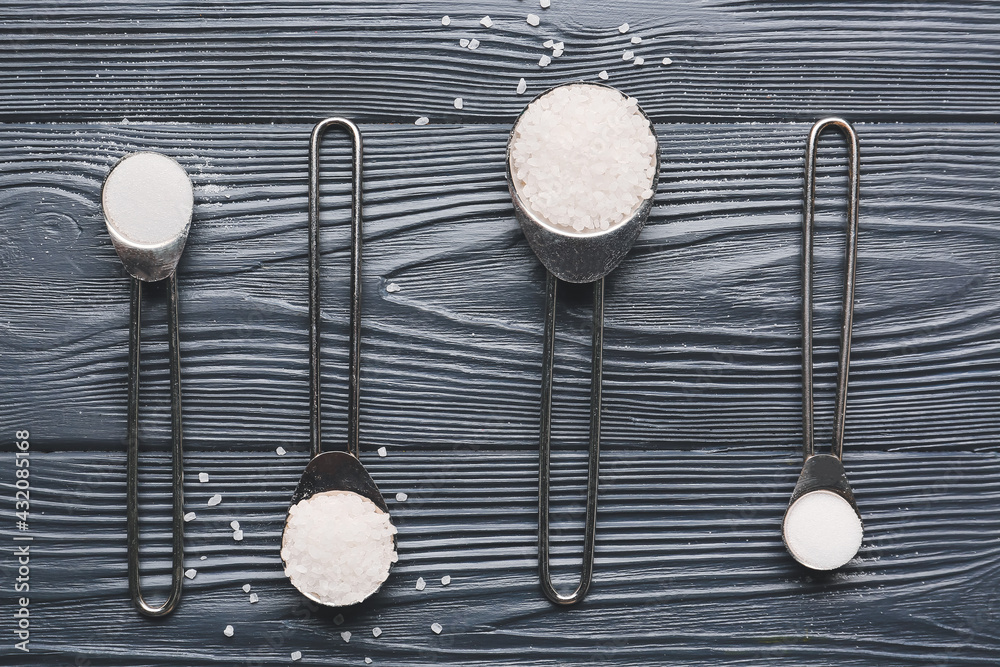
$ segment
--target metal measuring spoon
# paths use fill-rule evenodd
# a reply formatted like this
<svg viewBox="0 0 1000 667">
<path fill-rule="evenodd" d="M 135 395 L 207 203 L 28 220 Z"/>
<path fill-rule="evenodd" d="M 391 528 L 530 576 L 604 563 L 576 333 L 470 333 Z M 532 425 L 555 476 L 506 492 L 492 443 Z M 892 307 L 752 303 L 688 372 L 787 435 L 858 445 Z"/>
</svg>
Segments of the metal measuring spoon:
<svg viewBox="0 0 1000 667">
<path fill-rule="evenodd" d="M 596 519 L 599 467 L 603 339 L 604 277 L 620 264 L 636 240 L 652 209 L 653 197 L 643 200 L 629 216 L 605 230 L 577 231 L 552 224 L 534 214 L 523 200 L 513 178 L 511 166 L 511 150 L 520 120 L 530 105 L 562 85 L 536 96 L 517 118 L 509 136 L 506 159 L 506 177 L 516 217 L 530 246 L 544 266 L 548 269 L 541 398 L 539 497 L 539 571 L 542 590 L 546 597 L 555 604 L 568 605 L 581 601 L 588 591 L 592 578 L 596 537 Z M 549 504 L 552 396 L 555 340 L 555 311 L 557 292 L 557 278 L 574 283 L 594 282 L 593 303 L 590 431 L 584 549 L 580 582 L 572 594 L 564 595 L 555 590 L 550 573 Z M 659 175 L 659 144 L 651 121 L 650 131 L 656 143 L 654 154 L 655 167 L 650 187 L 655 194 Z M 588 83 L 572 83 L 565 86 L 593 86 L 618 91 L 612 87 Z M 637 110 L 649 121 L 642 109 Z"/>
<path fill-rule="evenodd" d="M 128 383 L 127 516 L 128 578 L 131 597 L 140 613 L 152 617 L 168 615 L 180 601 L 183 581 L 183 465 L 181 390 L 177 289 L 175 271 L 187 239 L 193 212 L 193 187 L 185 171 L 174 159 L 158 153 L 143 152 L 126 155 L 110 171 L 103 184 L 101 199 L 106 225 L 114 246 L 127 271 L 133 276 L 131 293 Z M 168 333 L 171 397 L 173 531 L 171 591 L 166 601 L 158 607 L 150 606 L 142 596 L 139 559 L 138 488 L 138 423 L 142 283 L 163 280 L 169 280 Z"/>
<path fill-rule="evenodd" d="M 361 316 L 362 184 L 362 137 L 354 122 L 341 118 L 329 118 L 316 125 L 310 138 L 309 223 L 309 282 L 310 342 L 310 437 L 311 459 L 303 473 L 292 497 L 289 512 L 298 504 L 320 494 L 354 493 L 370 501 L 388 516 L 389 510 L 377 486 L 359 459 L 359 408 Z M 320 368 L 319 233 L 319 148 L 324 132 L 333 125 L 348 130 L 353 142 L 351 290 L 350 312 L 349 397 L 347 451 L 322 451 L 321 438 Z M 297 587 L 302 594 L 317 603 L 326 604 L 314 592 Z M 380 589 L 381 583 L 365 596 L 347 604 L 359 603 Z M 289 534 L 289 517 L 286 522 L 282 540 L 283 549 Z M 392 535 L 393 551 L 396 545 L 396 537 Z"/>
</svg>

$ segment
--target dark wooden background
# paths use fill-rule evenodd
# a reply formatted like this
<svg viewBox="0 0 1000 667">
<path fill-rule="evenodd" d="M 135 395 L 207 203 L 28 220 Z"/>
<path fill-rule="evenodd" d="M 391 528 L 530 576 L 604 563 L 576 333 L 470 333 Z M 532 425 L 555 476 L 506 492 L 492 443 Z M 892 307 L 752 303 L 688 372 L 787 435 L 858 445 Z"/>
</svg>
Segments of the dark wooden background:
<svg viewBox="0 0 1000 667">
<path fill-rule="evenodd" d="M 0 301 L 0 509 L 0 665 L 283 665 L 300 649 L 303 664 L 453 665 L 993 665 L 1000 661 L 1000 166 L 1000 2 L 556 1 L 545 11 L 531 0 L 440 2 L 5 0 L 0 13 Z M 664 162 L 653 215 L 632 253 L 607 282 L 604 423 L 597 563 L 592 592 L 578 608 L 557 609 L 543 599 L 536 582 L 537 435 L 544 273 L 517 229 L 503 176 L 503 152 L 511 121 L 531 96 L 557 83 L 595 79 L 602 68 L 625 93 L 635 95 L 656 124 Z M 311 124 L 331 114 L 359 121 L 366 140 L 362 458 L 387 496 L 399 531 L 400 562 L 382 593 L 337 624 L 334 614 L 308 607 L 282 576 L 278 548 L 284 513 L 307 452 L 306 155 Z M 98 200 L 101 180 L 120 155 L 140 148 L 166 152 L 187 168 L 195 185 L 195 222 L 179 272 L 186 446 L 187 563 L 198 570 L 177 613 L 160 622 L 141 618 L 127 600 L 124 540 L 127 280 L 105 231 Z M 854 121 L 861 139 L 862 189 L 859 276 L 845 460 L 867 528 L 861 555 L 836 575 L 814 577 L 794 564 L 780 542 L 780 520 L 798 471 L 800 438 L 800 213 L 803 144 L 811 122 L 829 113 Z M 586 290 L 568 290 L 560 306 L 556 435 L 557 572 L 565 588 L 575 580 L 580 545 L 590 311 Z M 345 423 L 348 142 L 332 134 L 325 143 L 323 261 L 324 393 L 328 446 L 337 447 Z M 152 597 L 165 590 L 168 553 L 167 380 L 163 293 L 152 291 L 144 329 L 144 555 Z M 816 308 L 819 443 L 829 440 L 843 248 L 844 148 L 834 135 L 822 139 Z M 16 429 L 31 430 L 32 654 L 13 650 L 13 440 Z M 565 54 L 543 70 L 536 65 L 547 37 L 566 42 Z M 621 61 L 625 47 L 646 58 L 643 67 Z M 234 543 L 228 523 L 239 519 L 247 538 Z M 481 39 L 475 52 L 458 46 L 461 37 Z M 245 582 L 261 597 L 249 605 Z"/>
</svg>

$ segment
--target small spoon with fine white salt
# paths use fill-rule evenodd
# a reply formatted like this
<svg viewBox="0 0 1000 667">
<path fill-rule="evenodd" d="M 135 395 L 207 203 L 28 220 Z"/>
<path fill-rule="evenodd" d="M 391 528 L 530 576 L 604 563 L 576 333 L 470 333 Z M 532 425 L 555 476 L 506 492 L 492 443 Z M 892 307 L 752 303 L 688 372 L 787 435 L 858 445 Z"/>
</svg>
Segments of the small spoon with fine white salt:
<svg viewBox="0 0 1000 667">
<path fill-rule="evenodd" d="M 315 125 L 310 142 L 309 221 L 310 401 L 310 441 L 312 458 L 303 473 L 293 495 L 283 534 L 281 554 L 287 577 L 307 598 L 324 605 L 338 607 L 359 603 L 375 593 L 388 577 L 391 566 L 397 560 L 395 533 L 384 498 L 359 459 L 360 301 L 361 281 L 362 199 L 362 138 L 357 125 L 343 118 L 329 118 Z M 347 451 L 321 451 L 319 303 L 319 146 L 326 129 L 333 126 L 346 129 L 353 139 L 353 162 L 349 398 Z"/>
<path fill-rule="evenodd" d="M 808 138 L 805 163 L 803 239 L 803 443 L 804 465 L 784 517 L 782 528 L 784 542 L 789 552 L 799 563 L 813 570 L 825 571 L 839 568 L 854 558 L 862 545 L 863 525 L 842 461 L 857 262 L 859 185 L 859 149 L 857 136 L 850 124 L 838 118 L 829 118 L 816 122 Z M 832 447 L 830 454 L 815 454 L 813 419 L 812 251 L 815 222 L 815 201 L 816 155 L 819 134 L 829 125 L 840 129 L 847 139 L 849 167 L 848 185 L 847 248 L 843 309 Z"/>
<path fill-rule="evenodd" d="M 583 599 L 591 583 L 595 549 L 601 405 L 604 277 L 619 265 L 634 243 L 650 213 L 659 175 L 659 145 L 652 125 L 635 100 L 610 87 L 598 84 L 574 83 L 556 87 L 535 98 L 518 117 L 512 129 L 507 146 L 506 175 L 516 217 L 531 248 L 548 270 L 541 398 L 539 501 L 539 573 L 543 593 L 555 604 L 571 605 Z M 572 283 L 593 283 L 593 304 L 590 436 L 584 545 L 581 579 L 573 593 L 567 595 L 556 592 L 550 573 L 549 500 L 551 424 L 557 278 Z"/>
</svg>

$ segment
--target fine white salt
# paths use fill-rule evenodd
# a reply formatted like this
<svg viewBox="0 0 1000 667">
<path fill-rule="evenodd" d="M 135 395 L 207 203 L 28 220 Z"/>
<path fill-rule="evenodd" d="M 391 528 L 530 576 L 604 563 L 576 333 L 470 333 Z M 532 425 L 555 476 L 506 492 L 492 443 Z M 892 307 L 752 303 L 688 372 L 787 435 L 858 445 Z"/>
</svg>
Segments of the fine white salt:
<svg viewBox="0 0 1000 667">
<path fill-rule="evenodd" d="M 639 44 L 642 42 L 642 38 L 637 35 L 632 37 L 630 41 L 632 45 L 633 44 Z"/>
<path fill-rule="evenodd" d="M 184 573 L 185 577 L 189 579 L 194 579 L 197 575 L 197 570 L 192 568 L 193 569 L 187 569 Z"/>
<path fill-rule="evenodd" d="M 638 56 L 634 58 L 633 63 L 635 65 L 643 65 L 644 63 L 644 58 L 642 57 L 638 57 Z"/>
<path fill-rule="evenodd" d="M 622 34 L 626 33 L 629 29 L 629 25 L 628 23 L 624 23 L 618 27 L 618 31 Z"/>
<path fill-rule="evenodd" d="M 540 7 L 544 9 L 549 8 L 551 4 L 551 0 L 540 0 Z"/>
<path fill-rule="evenodd" d="M 614 89 L 592 84 L 578 83 L 555 88 L 532 102 L 521 116 L 514 131 L 510 149 L 510 166 L 517 194 L 527 209 L 538 218 L 550 224 L 580 232 L 606 230 L 628 218 L 642 203 L 651 186 L 656 167 L 656 140 L 649 122 L 641 112 L 635 99 L 626 97 Z"/>
<path fill-rule="evenodd" d="M 302 652 L 300 651 L 293 651 L 290 655 L 291 660 L 296 661 L 300 660 L 302 657 Z"/>
<path fill-rule="evenodd" d="M 668 57 L 664 57 L 666 58 L 663 58 L 662 63 L 664 65 L 669 65 L 672 63 L 672 59 Z"/>
<path fill-rule="evenodd" d="M 342 638 L 345 643 L 349 643 L 350 639 L 351 639 L 352 633 L 349 631 L 345 631 L 340 634 Z"/>
<path fill-rule="evenodd" d="M 214 494 L 207 502 L 207 506 L 216 506 L 222 502 L 222 498 L 221 494 Z"/>
<path fill-rule="evenodd" d="M 418 577 L 415 587 L 416 591 L 423 591 L 426 586 L 426 582 L 422 577 Z"/>
<path fill-rule="evenodd" d="M 397 558 L 393 538 L 397 531 L 390 521 L 390 517 L 370 500 L 358 494 L 346 491 L 331 491 L 316 494 L 290 508 L 282 543 L 281 556 L 291 583 L 310 599 L 331 606 L 344 606 L 362 601 L 376 591 L 388 577 L 390 565 Z"/>
<path fill-rule="evenodd" d="M 398 502 L 404 502 L 407 500 L 408 496 L 405 492 L 400 492 L 396 493 L 395 497 Z"/>
<path fill-rule="evenodd" d="M 242 588 L 242 589 L 245 593 L 249 593 L 251 590 L 251 585 L 249 584 L 244 584 Z"/>
<path fill-rule="evenodd" d="M 195 519 L 197 515 L 196 514 L 195 512 L 188 512 L 183 517 L 185 522 L 189 522 Z"/>
<path fill-rule="evenodd" d="M 632 60 L 634 57 L 634 52 L 631 50 L 624 50 L 623 54 L 622 59 L 628 61 L 628 60 Z"/>
<path fill-rule="evenodd" d="M 446 15 L 442 17 L 441 22 L 443 26 L 447 26 L 450 25 L 451 21 L 450 16 Z"/>
<path fill-rule="evenodd" d="M 199 482 L 202 483 L 206 483 L 209 481 L 209 477 L 208 473 L 204 472 L 200 472 L 198 476 L 199 478 Z"/>
<path fill-rule="evenodd" d="M 378 456 L 381 457 L 385 457 L 387 456 L 387 452 L 386 448 L 383 446 L 377 449 Z"/>
<path fill-rule="evenodd" d="M 529 25 L 534 26 L 538 26 L 540 22 L 540 18 L 534 14 L 528 14 L 526 20 Z"/>
<path fill-rule="evenodd" d="M 232 637 L 234 634 L 234 629 L 232 625 L 227 625 L 224 629 L 224 635 L 227 637 Z"/>
<path fill-rule="evenodd" d="M 259 601 L 259 597 L 257 593 L 250 593 L 249 597 L 249 601 L 251 604 L 255 604 Z"/>
<path fill-rule="evenodd" d="M 451 582 L 451 576 L 449 575 L 444 575 L 441 579 L 441 584 L 444 586 L 448 586 Z"/>
<path fill-rule="evenodd" d="M 473 38 L 469 41 L 468 48 L 472 50 L 473 50 L 477 49 L 480 44 L 479 40 L 475 38 Z"/>
<path fill-rule="evenodd" d="M 233 539 L 236 541 L 242 541 L 244 537 L 244 533 L 243 531 L 238 529 L 234 531 L 233 535 Z"/>
<path fill-rule="evenodd" d="M 283 456 L 286 454 L 286 450 L 281 446 L 278 446 L 275 451 L 278 456 Z"/>
<path fill-rule="evenodd" d="M 236 520 L 232 520 L 234 521 L 231 521 L 230 525 L 233 530 L 238 530 L 240 527 L 240 523 Z"/>
<path fill-rule="evenodd" d="M 607 71 L 606 70 L 602 70 L 602 71 L 598 73 L 598 77 L 603 80 L 608 80 L 609 76 Z"/>
<path fill-rule="evenodd" d="M 517 94 L 523 94 L 526 90 L 527 86 L 526 81 L 522 76 L 519 81 L 516 90 Z"/>
<path fill-rule="evenodd" d="M 443 628 L 440 624 L 435 622 L 431 624 L 431 629 L 435 634 L 439 634 L 442 632 Z"/>
<path fill-rule="evenodd" d="M 382 630 L 378 627 L 374 627 L 372 631 L 373 637 L 377 638 L 382 634 Z"/>
<path fill-rule="evenodd" d="M 493 22 L 489 16 L 488 15 L 483 17 L 480 21 L 481 25 L 482 25 L 487 28 L 492 27 L 493 23 Z"/>
<path fill-rule="evenodd" d="M 833 570 L 849 562 L 856 554 L 862 545 L 863 531 L 861 520 L 849 502 L 839 495 L 830 491 L 819 490 L 804 494 L 790 506 L 784 519 L 783 534 L 790 553 L 803 565 L 816 570 Z"/>
<path fill-rule="evenodd" d="M 463 99 L 464 98 L 458 97 L 456 98 L 455 98 L 453 103 L 455 108 L 460 110 L 463 109 L 464 104 Z"/>
<path fill-rule="evenodd" d="M 420 126 L 427 125 L 430 121 L 428 117 L 421 117 L 417 118 L 414 124 L 418 126 Z"/>
<path fill-rule="evenodd" d="M 551 57 L 547 54 L 543 54 L 540 58 L 538 63 L 540 67 L 544 67 L 548 66 L 551 62 Z"/>
<path fill-rule="evenodd" d="M 470 40 L 467 38 L 461 38 L 459 41 L 461 47 L 468 47 Z"/>
</svg>

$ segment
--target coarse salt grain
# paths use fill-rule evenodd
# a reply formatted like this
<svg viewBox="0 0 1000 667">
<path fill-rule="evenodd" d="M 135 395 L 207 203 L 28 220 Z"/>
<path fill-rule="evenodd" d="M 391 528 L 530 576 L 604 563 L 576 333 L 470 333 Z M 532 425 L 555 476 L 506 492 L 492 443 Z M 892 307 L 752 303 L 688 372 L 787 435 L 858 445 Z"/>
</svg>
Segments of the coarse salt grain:
<svg viewBox="0 0 1000 667">
<path fill-rule="evenodd" d="M 395 497 L 398 502 L 403 502 L 407 500 L 408 496 L 405 492 L 400 492 L 396 493 Z"/>
<path fill-rule="evenodd" d="M 488 15 L 483 17 L 480 21 L 481 25 L 488 28 L 493 26 L 493 22 L 489 16 Z"/>
<path fill-rule="evenodd" d="M 418 591 L 423 591 L 425 588 L 426 584 L 425 580 L 421 577 L 418 577 L 417 581 L 416 582 L 415 589 Z"/>
<path fill-rule="evenodd" d="M 644 63 L 644 58 L 642 57 L 638 57 L 638 56 L 634 58 L 633 63 L 635 65 L 643 65 Z"/>
<path fill-rule="evenodd" d="M 430 122 L 428 117 L 420 117 L 415 120 L 415 125 L 420 126 L 426 125 Z"/>
<path fill-rule="evenodd" d="M 532 26 L 538 26 L 540 22 L 540 18 L 534 14 L 528 14 L 526 18 L 527 23 Z"/>
<path fill-rule="evenodd" d="M 464 103 L 462 98 L 461 97 L 457 97 L 456 99 L 455 97 L 453 104 L 455 108 L 459 110 L 463 109 Z"/>
<path fill-rule="evenodd" d="M 618 27 L 618 31 L 622 34 L 626 33 L 629 29 L 629 25 L 628 23 L 624 23 Z"/>
<path fill-rule="evenodd" d="M 377 638 L 382 634 L 382 630 L 378 627 L 374 627 L 372 630 L 372 633 L 375 638 Z"/>
<path fill-rule="evenodd" d="M 540 67 L 544 67 L 548 66 L 551 62 L 551 57 L 547 54 L 543 54 L 540 58 L 538 63 Z"/>
<path fill-rule="evenodd" d="M 852 505 L 838 494 L 823 489 L 804 494 L 789 507 L 783 525 L 783 535 L 788 549 L 800 563 L 815 570 L 830 570 L 838 568 L 850 561 L 857 553 L 861 546 L 863 538 L 863 529 L 861 521 Z"/>
<path fill-rule="evenodd" d="M 551 4 L 551 0 L 540 0 L 540 7 L 544 9 L 549 8 Z"/>
<path fill-rule="evenodd" d="M 232 520 L 234 521 L 231 521 L 230 525 L 233 530 L 238 530 L 240 527 L 240 523 L 236 520 Z"/>
<path fill-rule="evenodd" d="M 473 50 L 477 49 L 480 44 L 479 40 L 475 38 L 473 38 L 469 41 L 468 48 L 472 50 Z"/>
<path fill-rule="evenodd" d="M 459 41 L 461 47 L 468 47 L 470 40 L 466 38 L 461 38 Z"/>
<path fill-rule="evenodd" d="M 302 654 L 301 651 L 293 651 L 290 655 L 291 660 L 296 661 L 300 660 L 302 658 Z"/>
<path fill-rule="evenodd" d="M 185 577 L 189 579 L 194 579 L 197 575 L 197 570 L 192 568 L 193 569 L 187 569 L 184 573 Z"/>
<path fill-rule="evenodd" d="M 200 472 L 198 476 L 200 484 L 201 483 L 205 483 L 209 481 L 209 477 L 208 473 L 202 472 Z"/>
<path fill-rule="evenodd" d="M 234 531 L 233 535 L 233 539 L 236 541 L 242 541 L 244 537 L 244 533 L 242 530 L 238 529 Z"/>
<path fill-rule="evenodd" d="M 517 94 L 523 94 L 526 90 L 527 86 L 526 81 L 522 76 L 519 81 L 516 90 Z"/>
<path fill-rule="evenodd" d="M 440 624 L 435 622 L 431 624 L 431 629 L 435 634 L 439 634 L 442 632 L 443 628 Z"/>
<path fill-rule="evenodd" d="M 632 39 L 630 40 L 631 44 L 639 44 L 642 42 L 642 38 L 637 35 L 630 38 Z"/>
<path fill-rule="evenodd" d="M 637 101 L 609 88 L 592 84 L 572 84 L 554 88 L 531 103 L 518 120 L 510 144 L 510 169 L 518 196 L 531 213 L 550 224 L 579 232 L 605 230 L 625 220 L 640 206 L 651 187 L 656 167 L 656 139 L 648 120 L 639 109 Z"/>
<path fill-rule="evenodd" d="M 664 57 L 666 58 L 663 58 L 662 63 L 664 65 L 669 65 L 672 63 L 672 59 L 668 57 Z"/>
<path fill-rule="evenodd" d="M 185 522 L 189 522 L 195 519 L 197 515 L 196 514 L 195 512 L 188 512 L 183 517 Z"/>
<path fill-rule="evenodd" d="M 634 52 L 631 50 L 624 50 L 622 58 L 624 60 L 632 60 L 634 57 Z"/>
<path fill-rule="evenodd" d="M 278 446 L 275 451 L 278 456 L 283 456 L 286 454 L 286 450 L 281 446 Z"/>
<path fill-rule="evenodd" d="M 226 637 L 232 637 L 234 634 L 234 629 L 232 625 L 226 625 L 223 632 Z"/>
<path fill-rule="evenodd" d="M 205 561 L 203 560 L 207 560 L 207 556 L 203 555 L 201 557 L 200 555 L 200 560 Z"/>
<path fill-rule="evenodd" d="M 285 566 L 285 573 L 295 587 L 311 598 L 329 606 L 344 606 L 362 601 L 376 591 L 388 577 L 390 566 L 396 556 L 393 536 L 397 533 L 388 515 L 366 497 L 347 491 L 329 491 L 316 494 L 296 504 L 290 509 L 282 541 L 281 556 Z"/>
<path fill-rule="evenodd" d="M 207 502 L 207 506 L 216 506 L 222 502 L 222 498 L 221 494 L 214 494 Z"/>
<path fill-rule="evenodd" d="M 451 21 L 450 16 L 446 15 L 444 16 L 443 16 L 441 20 L 441 25 L 446 26 L 450 25 Z"/>
<path fill-rule="evenodd" d="M 563 50 L 565 46 L 564 42 L 559 42 L 553 44 L 553 48 L 559 50 Z"/>
<path fill-rule="evenodd" d="M 369 657 L 365 657 L 364 660 L 365 664 L 372 664 L 372 659 Z"/>
<path fill-rule="evenodd" d="M 255 604 L 259 601 L 259 597 L 257 593 L 250 593 L 249 597 L 249 601 L 251 604 Z"/>
<path fill-rule="evenodd" d="M 251 585 L 249 584 L 244 584 L 242 588 L 242 589 L 245 593 L 249 593 L 251 590 Z"/>
<path fill-rule="evenodd" d="M 551 48 L 553 47 L 555 43 L 553 39 L 549 39 L 542 43 L 545 48 Z"/>
<path fill-rule="evenodd" d="M 444 586 L 448 586 L 451 582 L 451 576 L 449 575 L 444 575 L 441 579 L 441 584 Z"/>
<path fill-rule="evenodd" d="M 555 57 L 560 57 L 564 53 L 563 49 L 562 49 L 557 48 L 553 50 L 552 56 Z"/>
<path fill-rule="evenodd" d="M 345 631 L 340 634 L 342 638 L 345 643 L 349 643 L 350 639 L 351 639 L 352 633 L 349 631 Z"/>
<path fill-rule="evenodd" d="M 389 293 L 396 293 L 401 291 L 401 287 L 397 284 L 391 281 L 386 287 L 386 291 Z"/>
<path fill-rule="evenodd" d="M 385 457 L 387 456 L 387 452 L 386 447 L 382 446 L 377 449 L 377 453 L 379 457 Z"/>
<path fill-rule="evenodd" d="M 598 73 L 598 77 L 603 80 L 608 80 L 609 76 L 607 71 L 606 70 L 602 70 L 602 71 Z"/>
</svg>

